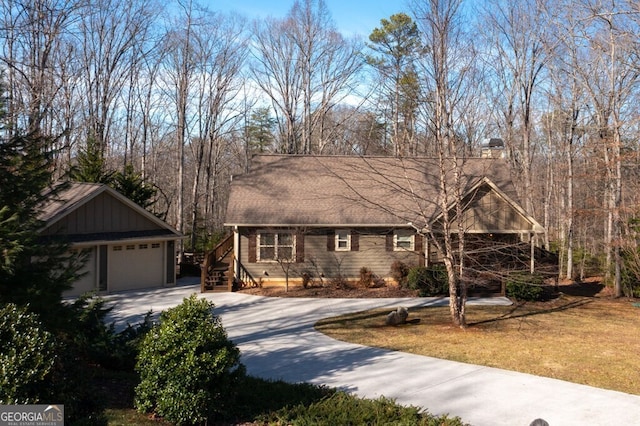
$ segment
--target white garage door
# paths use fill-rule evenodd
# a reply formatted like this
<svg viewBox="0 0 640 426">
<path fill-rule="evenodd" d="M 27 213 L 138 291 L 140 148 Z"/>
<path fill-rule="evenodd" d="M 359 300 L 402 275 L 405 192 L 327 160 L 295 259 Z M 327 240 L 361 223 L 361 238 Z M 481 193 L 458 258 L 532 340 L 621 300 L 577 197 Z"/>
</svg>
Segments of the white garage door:
<svg viewBox="0 0 640 426">
<path fill-rule="evenodd" d="M 142 242 L 142 243 L 114 245 L 109 247 L 108 256 L 108 272 L 109 292 L 116 291 L 155 287 L 163 286 L 163 260 L 164 256 L 163 243 L 155 242 Z"/>
</svg>

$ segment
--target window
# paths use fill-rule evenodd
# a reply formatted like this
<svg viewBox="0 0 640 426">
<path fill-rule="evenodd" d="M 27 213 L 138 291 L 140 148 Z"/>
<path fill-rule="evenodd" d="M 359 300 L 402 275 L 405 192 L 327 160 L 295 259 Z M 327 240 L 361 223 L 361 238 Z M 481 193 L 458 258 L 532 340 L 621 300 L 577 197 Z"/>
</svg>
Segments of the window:
<svg viewBox="0 0 640 426">
<path fill-rule="evenodd" d="M 160 248 L 160 243 L 152 243 L 152 248 Z"/>
<path fill-rule="evenodd" d="M 337 230 L 335 234 L 335 251 L 351 251 L 351 235 L 350 231 L 346 230 Z"/>
<path fill-rule="evenodd" d="M 280 260 L 293 261 L 295 258 L 295 238 L 293 234 L 284 232 L 280 233 L 268 232 L 263 232 L 258 234 L 257 239 L 257 261 L 275 261 Z"/>
<path fill-rule="evenodd" d="M 146 244 L 140 244 L 139 247 L 139 249 L 147 249 L 148 247 L 148 245 Z"/>
<path fill-rule="evenodd" d="M 414 236 L 413 232 L 406 230 L 397 230 L 394 234 L 394 251 L 400 251 L 404 250 L 413 251 L 414 249 Z"/>
<path fill-rule="evenodd" d="M 118 245 L 119 246 L 113 246 L 113 251 L 120 251 L 122 250 L 122 246 Z"/>
<path fill-rule="evenodd" d="M 126 250 L 135 250 L 135 246 L 134 244 L 132 245 L 128 245 L 126 246 Z"/>
</svg>

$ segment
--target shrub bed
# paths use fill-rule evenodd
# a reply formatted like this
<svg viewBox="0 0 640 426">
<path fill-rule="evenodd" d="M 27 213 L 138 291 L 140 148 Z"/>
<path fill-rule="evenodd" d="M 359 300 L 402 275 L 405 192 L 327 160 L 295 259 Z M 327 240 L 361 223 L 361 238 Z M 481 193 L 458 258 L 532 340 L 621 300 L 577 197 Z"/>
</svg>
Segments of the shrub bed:
<svg viewBox="0 0 640 426">
<path fill-rule="evenodd" d="M 539 301 L 543 300 L 545 296 L 544 283 L 544 279 L 542 275 L 537 273 L 514 273 L 509 276 L 505 284 L 507 298 L 509 297 L 519 301 Z"/>
<path fill-rule="evenodd" d="M 428 268 L 426 267 L 415 267 L 410 270 L 407 277 L 407 287 L 413 290 L 419 290 L 419 296 L 424 297 L 444 295 L 449 294 L 447 273 L 443 266 L 435 265 Z"/>
</svg>

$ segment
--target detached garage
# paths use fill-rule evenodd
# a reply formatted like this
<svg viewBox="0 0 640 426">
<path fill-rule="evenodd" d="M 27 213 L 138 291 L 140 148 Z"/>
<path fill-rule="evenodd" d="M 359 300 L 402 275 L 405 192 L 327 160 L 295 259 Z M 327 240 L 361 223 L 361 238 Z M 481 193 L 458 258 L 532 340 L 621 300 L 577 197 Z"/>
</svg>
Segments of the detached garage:
<svg viewBox="0 0 640 426">
<path fill-rule="evenodd" d="M 181 234 L 163 221 L 108 186 L 103 184 L 71 183 L 68 187 L 52 196 L 42 211 L 40 218 L 45 224 L 40 234 L 44 237 L 63 238 L 70 243 L 73 250 L 85 250 L 90 253 L 83 276 L 65 296 L 77 296 L 90 291 L 109 292 L 176 285 L 176 241 L 182 238 Z"/>
</svg>

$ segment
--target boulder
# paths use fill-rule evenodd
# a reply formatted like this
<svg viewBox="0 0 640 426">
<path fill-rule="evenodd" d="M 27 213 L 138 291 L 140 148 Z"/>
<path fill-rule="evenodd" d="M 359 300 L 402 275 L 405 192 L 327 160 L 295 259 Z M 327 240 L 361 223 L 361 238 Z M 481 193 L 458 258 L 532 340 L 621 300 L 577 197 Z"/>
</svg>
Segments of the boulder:
<svg viewBox="0 0 640 426">
<path fill-rule="evenodd" d="M 396 310 L 392 311 L 387 315 L 385 323 L 388 325 L 396 326 L 405 323 L 408 317 L 409 313 L 407 308 L 403 307 L 398 307 Z"/>
</svg>

